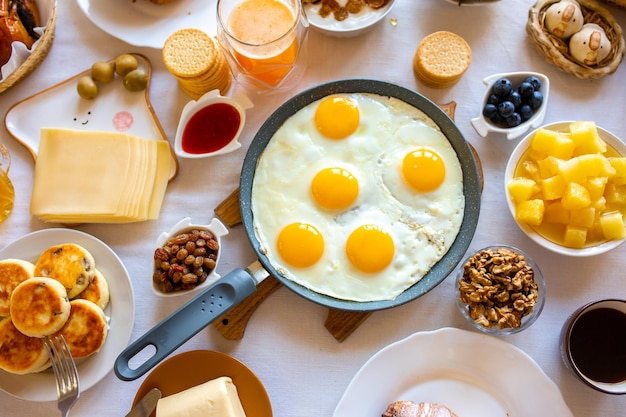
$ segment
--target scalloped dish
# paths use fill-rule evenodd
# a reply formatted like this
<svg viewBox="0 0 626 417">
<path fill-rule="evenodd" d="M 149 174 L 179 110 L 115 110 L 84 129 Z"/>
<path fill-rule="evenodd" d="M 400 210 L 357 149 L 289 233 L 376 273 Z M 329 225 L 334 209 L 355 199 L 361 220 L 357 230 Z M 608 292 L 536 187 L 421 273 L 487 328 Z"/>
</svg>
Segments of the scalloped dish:
<svg viewBox="0 0 626 417">
<path fill-rule="evenodd" d="M 10 135 L 25 147 L 36 161 L 40 139 L 40 128 L 45 127 L 63 128 L 90 131 L 102 131 L 123 132 L 148 139 L 169 141 L 168 140 L 150 102 L 149 94 L 151 71 L 150 61 L 144 55 L 132 54 L 137 58 L 139 66 L 148 73 L 148 84 L 143 92 L 130 92 L 125 89 L 119 77 L 107 84 L 101 84 L 98 96 L 92 100 L 81 99 L 76 90 L 77 79 L 90 73 L 88 69 L 58 84 L 48 88 L 13 105 L 5 115 L 5 126 Z M 170 143 L 170 152 L 172 161 L 169 179 L 173 179 L 178 174 L 178 162 Z"/>
</svg>

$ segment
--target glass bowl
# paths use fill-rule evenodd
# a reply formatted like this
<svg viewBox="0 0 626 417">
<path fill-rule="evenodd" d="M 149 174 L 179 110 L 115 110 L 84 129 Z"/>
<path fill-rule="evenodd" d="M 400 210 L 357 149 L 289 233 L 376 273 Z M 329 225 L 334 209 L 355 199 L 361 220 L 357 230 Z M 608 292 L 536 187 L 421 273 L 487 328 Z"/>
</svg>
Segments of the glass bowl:
<svg viewBox="0 0 626 417">
<path fill-rule="evenodd" d="M 530 256 L 520 249 L 506 245 L 491 245 L 470 253 L 459 266 L 455 278 L 455 299 L 460 312 L 474 328 L 484 333 L 501 336 L 517 333 L 526 329 L 535 322 L 543 310 L 546 294 L 546 286 L 544 277 L 538 266 Z M 519 289 L 505 290 L 507 284 L 514 285 Z M 486 290 L 493 290 L 490 294 L 486 294 Z M 513 276 L 520 277 L 519 283 Z M 520 310 L 516 312 L 515 304 Z M 477 283 L 475 287 L 469 283 Z"/>
</svg>

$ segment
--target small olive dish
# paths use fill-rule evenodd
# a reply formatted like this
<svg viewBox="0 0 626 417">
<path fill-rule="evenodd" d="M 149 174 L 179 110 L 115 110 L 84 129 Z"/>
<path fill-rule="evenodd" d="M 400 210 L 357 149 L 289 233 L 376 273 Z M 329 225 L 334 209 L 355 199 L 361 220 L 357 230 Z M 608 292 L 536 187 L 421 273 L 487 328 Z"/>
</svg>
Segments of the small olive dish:
<svg viewBox="0 0 626 417">
<path fill-rule="evenodd" d="M 176 155 L 182 158 L 202 158 L 220 155 L 235 151 L 241 147 L 238 139 L 244 127 L 246 119 L 246 111 L 254 106 L 247 95 L 241 94 L 233 98 L 220 95 L 219 90 L 212 90 L 196 100 L 189 101 L 182 110 L 174 142 L 174 148 Z"/>
<path fill-rule="evenodd" d="M 487 88 L 481 106 L 479 115 L 471 120 L 471 124 L 480 136 L 485 137 L 491 132 L 503 134 L 510 140 L 518 138 L 531 128 L 536 128 L 540 126 L 544 119 L 548 102 L 550 85 L 548 77 L 543 74 L 534 72 L 511 72 L 491 75 L 482 80 Z M 528 88 L 529 83 L 533 89 Z"/>
<path fill-rule="evenodd" d="M 190 218 L 186 217 L 173 226 L 169 232 L 162 233 L 157 239 L 154 254 L 154 261 L 152 285 L 153 291 L 157 296 L 166 297 L 177 296 L 199 291 L 218 280 L 220 276 L 216 271 L 222 250 L 221 237 L 228 234 L 228 229 L 220 220 L 213 218 L 208 225 L 193 224 Z"/>
</svg>

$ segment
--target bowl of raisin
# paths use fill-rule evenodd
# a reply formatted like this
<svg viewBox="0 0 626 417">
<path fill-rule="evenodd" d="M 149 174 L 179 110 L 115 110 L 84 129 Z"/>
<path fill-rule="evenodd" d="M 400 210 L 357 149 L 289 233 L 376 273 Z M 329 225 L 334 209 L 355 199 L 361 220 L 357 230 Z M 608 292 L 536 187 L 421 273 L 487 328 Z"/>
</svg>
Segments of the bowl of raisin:
<svg viewBox="0 0 626 417">
<path fill-rule="evenodd" d="M 485 137 L 491 132 L 503 134 L 510 140 L 518 138 L 530 129 L 539 127 L 544 119 L 549 93 L 549 78 L 543 74 L 532 72 L 511 72 L 491 75 L 483 80 L 487 89 L 481 105 L 481 110 L 479 116 L 471 120 L 471 124 L 480 136 Z"/>
<path fill-rule="evenodd" d="M 154 253 L 153 288 L 153 292 L 157 295 L 166 297 L 187 294 L 193 291 L 198 291 L 218 280 L 220 276 L 216 271 L 222 249 L 221 244 L 221 237 L 228 234 L 228 230 L 224 224 L 214 217 L 208 225 L 193 224 L 190 218 L 186 217 L 173 226 L 169 232 L 164 232 L 158 237 Z"/>
</svg>

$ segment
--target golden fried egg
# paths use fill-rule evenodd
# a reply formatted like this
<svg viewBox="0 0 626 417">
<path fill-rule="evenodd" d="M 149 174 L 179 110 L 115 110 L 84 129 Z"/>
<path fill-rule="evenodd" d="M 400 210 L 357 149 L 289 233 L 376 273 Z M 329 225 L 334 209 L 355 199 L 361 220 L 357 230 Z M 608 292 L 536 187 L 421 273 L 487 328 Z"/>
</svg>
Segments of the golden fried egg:
<svg viewBox="0 0 626 417">
<path fill-rule="evenodd" d="M 417 282 L 444 256 L 454 241 L 462 223 L 465 205 L 461 165 L 453 148 L 435 123 L 421 111 L 398 99 L 365 93 L 353 93 L 328 96 L 306 106 L 287 119 L 270 140 L 258 161 L 253 182 L 251 206 L 255 233 L 271 264 L 286 277 L 314 291 L 340 299 L 356 301 L 376 301 L 393 299 Z"/>
</svg>

